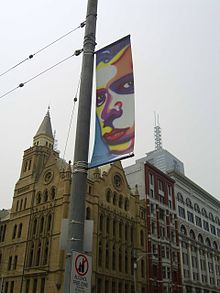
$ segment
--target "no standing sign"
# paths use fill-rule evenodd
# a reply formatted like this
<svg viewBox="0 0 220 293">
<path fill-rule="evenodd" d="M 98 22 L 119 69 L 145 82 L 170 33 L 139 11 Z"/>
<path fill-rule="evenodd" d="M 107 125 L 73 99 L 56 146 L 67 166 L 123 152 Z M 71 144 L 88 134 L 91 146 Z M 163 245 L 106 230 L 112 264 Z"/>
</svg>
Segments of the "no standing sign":
<svg viewBox="0 0 220 293">
<path fill-rule="evenodd" d="M 92 260 L 91 256 L 88 256 L 85 254 L 74 251 L 72 255 L 72 268 L 71 289 L 71 293 L 91 293 L 91 284 L 92 264 Z"/>
</svg>

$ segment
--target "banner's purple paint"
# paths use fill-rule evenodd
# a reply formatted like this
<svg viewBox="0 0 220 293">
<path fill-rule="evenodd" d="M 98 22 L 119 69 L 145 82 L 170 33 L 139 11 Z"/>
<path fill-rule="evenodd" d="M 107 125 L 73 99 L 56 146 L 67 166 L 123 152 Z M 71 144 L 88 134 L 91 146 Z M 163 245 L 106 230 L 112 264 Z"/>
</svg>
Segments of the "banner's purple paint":
<svg viewBox="0 0 220 293">
<path fill-rule="evenodd" d="M 133 156 L 135 132 L 134 121 L 134 86 L 133 69 L 131 49 L 130 36 L 127 36 L 114 43 L 96 52 L 96 128 L 95 143 L 90 167 L 100 166 L 126 157 Z"/>
</svg>

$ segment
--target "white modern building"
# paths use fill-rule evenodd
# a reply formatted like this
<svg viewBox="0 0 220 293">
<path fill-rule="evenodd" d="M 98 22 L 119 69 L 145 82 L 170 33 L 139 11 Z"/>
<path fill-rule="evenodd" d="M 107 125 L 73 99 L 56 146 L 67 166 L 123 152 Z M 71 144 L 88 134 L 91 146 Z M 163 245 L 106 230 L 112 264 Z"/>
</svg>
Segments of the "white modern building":
<svg viewBox="0 0 220 293">
<path fill-rule="evenodd" d="M 181 270 L 184 289 L 184 293 L 215 293 L 220 292 L 220 202 L 211 195 L 185 176 L 183 163 L 166 150 L 159 146 L 156 150 L 148 153 L 144 158 L 137 160 L 135 164 L 125 168 L 127 179 L 132 190 L 137 184 L 141 198 L 146 198 L 145 186 L 144 169 L 145 162 L 148 162 L 156 167 L 168 175 L 175 180 L 174 188 L 176 205 L 176 210 L 179 222 L 179 230 L 181 254 Z"/>
</svg>

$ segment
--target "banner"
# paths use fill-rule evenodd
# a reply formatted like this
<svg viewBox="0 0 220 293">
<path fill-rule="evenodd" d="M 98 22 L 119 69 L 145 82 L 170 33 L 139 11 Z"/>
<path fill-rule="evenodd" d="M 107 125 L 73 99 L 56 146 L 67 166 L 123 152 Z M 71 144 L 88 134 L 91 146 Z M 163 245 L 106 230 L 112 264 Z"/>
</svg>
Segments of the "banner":
<svg viewBox="0 0 220 293">
<path fill-rule="evenodd" d="M 133 156 L 135 132 L 134 125 L 134 86 L 133 71 L 130 36 L 127 36 L 108 46 L 103 48 L 96 52 L 96 126 L 95 141 L 92 159 L 89 168 L 106 164 L 121 159 Z"/>
</svg>

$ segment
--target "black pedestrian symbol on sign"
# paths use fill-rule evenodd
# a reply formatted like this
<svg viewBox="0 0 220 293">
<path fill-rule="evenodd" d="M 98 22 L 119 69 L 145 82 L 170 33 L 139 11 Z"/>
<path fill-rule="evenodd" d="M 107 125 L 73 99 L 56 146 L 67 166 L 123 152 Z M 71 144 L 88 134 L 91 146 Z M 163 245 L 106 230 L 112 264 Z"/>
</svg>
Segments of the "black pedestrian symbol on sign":
<svg viewBox="0 0 220 293">
<path fill-rule="evenodd" d="M 77 256 L 75 262 L 75 268 L 77 273 L 82 276 L 86 275 L 86 274 L 88 271 L 89 266 L 87 257 L 84 255 L 81 254 Z"/>
</svg>

